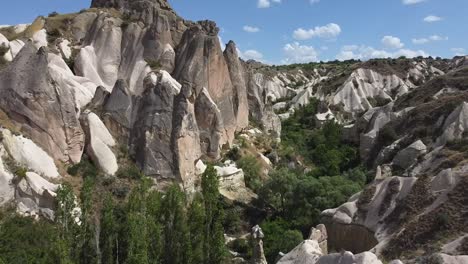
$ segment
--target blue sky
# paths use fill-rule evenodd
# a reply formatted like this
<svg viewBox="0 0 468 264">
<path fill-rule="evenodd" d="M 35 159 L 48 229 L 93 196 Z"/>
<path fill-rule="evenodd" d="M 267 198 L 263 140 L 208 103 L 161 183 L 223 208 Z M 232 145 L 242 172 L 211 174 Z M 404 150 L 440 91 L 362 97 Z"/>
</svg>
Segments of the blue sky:
<svg viewBox="0 0 468 264">
<path fill-rule="evenodd" d="M 466 13 L 468 6 L 468 0 L 250 0 L 169 0 L 176 11 L 184 18 L 194 20 L 208 19 L 216 21 L 221 30 L 220 37 L 224 43 L 232 39 L 236 42 L 244 58 L 252 58 L 273 64 L 354 58 L 365 59 L 376 57 L 429 55 L 447 57 L 468 53 L 468 17 Z M 14 24 L 31 22 L 37 15 L 45 15 L 53 11 L 64 13 L 77 11 L 88 6 L 91 0 L 18 0 L 4 2 L 0 11 L 0 24 Z"/>
</svg>

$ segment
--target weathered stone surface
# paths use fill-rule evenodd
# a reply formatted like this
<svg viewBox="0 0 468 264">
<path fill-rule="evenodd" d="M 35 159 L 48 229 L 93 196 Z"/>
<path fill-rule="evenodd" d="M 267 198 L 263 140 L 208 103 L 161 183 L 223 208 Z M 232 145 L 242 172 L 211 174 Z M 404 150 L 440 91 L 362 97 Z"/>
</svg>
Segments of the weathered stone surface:
<svg viewBox="0 0 468 264">
<path fill-rule="evenodd" d="M 82 117 L 83 125 L 86 130 L 87 138 L 87 142 L 86 151 L 96 165 L 105 173 L 109 175 L 113 175 L 118 171 L 118 166 L 116 157 L 111 148 L 117 144 L 109 132 L 104 124 L 97 115 L 91 112 L 85 112 Z"/>
<path fill-rule="evenodd" d="M 222 52 L 217 35 L 219 30 L 214 22 L 206 21 L 202 21 L 193 26 L 185 32 L 178 49 L 176 60 L 176 67 L 174 71 L 174 76 L 180 83 L 189 85 L 195 96 L 198 96 L 205 87 L 211 98 L 218 108 L 221 114 L 224 126 L 225 135 L 222 141 L 232 143 L 237 126 L 237 121 L 234 109 L 234 95 L 233 88 L 228 67 Z"/>
<path fill-rule="evenodd" d="M 156 74 L 150 74 L 145 80 L 145 91 L 135 110 L 139 118 L 135 122 L 131 132 L 131 147 L 137 162 L 143 169 L 146 175 L 152 176 L 162 181 L 177 181 L 182 183 L 187 190 L 193 188 L 196 181 L 195 164 L 201 156 L 200 141 L 194 106 L 189 99 L 191 95 L 189 89 L 184 88 L 165 71 L 161 71 Z"/>
<path fill-rule="evenodd" d="M 351 252 L 347 251 L 346 252 L 340 253 L 336 253 L 321 257 L 316 263 L 319 264 L 382 264 L 382 262 L 378 259 L 376 255 L 370 252 L 364 252 L 360 254 L 354 255 Z"/>
<path fill-rule="evenodd" d="M 392 100 L 392 94 L 396 94 L 398 96 L 406 93 L 415 86 L 411 82 L 406 82 L 397 76 L 395 75 L 382 75 L 370 69 L 359 69 L 352 73 L 348 80 L 338 90 L 333 97 L 332 103 L 335 105 L 343 105 L 346 112 L 363 112 L 373 107 L 367 98 L 379 98 L 383 100 Z"/>
<path fill-rule="evenodd" d="M 233 97 L 234 111 L 237 118 L 237 130 L 241 130 L 249 125 L 249 114 L 247 94 L 247 83 L 245 79 L 245 70 L 242 64 L 239 59 L 237 48 L 233 41 L 230 41 L 227 45 L 224 51 L 224 56 L 226 60 L 229 70 L 231 81 L 233 85 Z"/>
<path fill-rule="evenodd" d="M 437 140 L 437 145 L 442 145 L 448 142 L 458 139 L 464 138 L 466 133 L 468 130 L 468 102 L 463 102 L 460 106 L 455 109 L 447 118 L 444 123 L 443 128 L 443 133 Z"/>
<path fill-rule="evenodd" d="M 18 136 L 14 135 L 8 130 L 2 128 L 3 140 L 3 144 L 6 150 L 17 163 L 21 165 L 45 176 L 49 178 L 56 178 L 60 177 L 56 166 L 53 159 L 42 149 L 38 146 L 32 141 L 22 136 Z"/>
<path fill-rule="evenodd" d="M 78 162 L 81 158 L 83 147 L 84 136 L 79 123 L 73 91 L 55 80 L 48 69 L 49 65 L 48 55 L 43 47 L 38 52 L 32 43 L 28 43 L 21 51 L 15 60 L 4 70 L 0 74 L 0 106 L 9 116 L 12 121 L 18 123 L 23 133 L 56 159 L 66 161 Z"/>
<path fill-rule="evenodd" d="M 319 245 L 316 240 L 305 240 L 291 251 L 280 259 L 276 264 L 303 264 L 316 263 L 323 254 Z"/>
<path fill-rule="evenodd" d="M 75 61 L 74 69 L 77 75 L 85 77 L 89 79 L 96 84 L 104 87 L 110 92 L 114 86 L 118 78 L 119 69 L 122 58 L 121 59 L 122 39 L 122 30 L 120 26 L 122 22 L 119 18 L 110 17 L 105 13 L 101 13 L 94 21 L 86 36 L 83 41 L 83 46 Z"/>
<path fill-rule="evenodd" d="M 408 168 L 416 162 L 418 157 L 426 153 L 427 152 L 427 148 L 425 144 L 420 140 L 418 140 L 406 148 L 402 150 L 397 154 L 393 160 L 393 164 L 403 169 L 407 169 Z"/>
<path fill-rule="evenodd" d="M 249 204 L 253 199 L 257 197 L 251 190 L 247 188 L 245 182 L 244 173 L 242 169 L 237 168 L 236 164 L 231 161 L 226 161 L 224 167 L 215 166 L 219 179 L 219 190 L 221 194 L 228 199 L 233 201 L 237 201 L 242 203 Z"/>
<path fill-rule="evenodd" d="M 252 259 L 250 263 L 255 264 L 267 264 L 267 262 L 264 254 L 263 243 L 264 234 L 260 226 L 257 225 L 252 228 L 251 233 L 251 237 L 253 245 L 253 250 Z"/>
<path fill-rule="evenodd" d="M 9 154 L 7 154 L 5 149 L 2 144 L 1 146 L 0 144 L 0 158 L 1 156 L 0 163 L 0 206 L 1 206 L 5 205 L 13 200 L 15 192 L 13 183 L 12 182 L 14 175 L 9 171 L 8 170 L 4 161 L 2 160 Z"/>
<path fill-rule="evenodd" d="M 16 193 L 17 208 L 17 212 L 23 215 L 28 216 L 37 217 L 42 216 L 52 220 L 54 219 L 54 214 L 56 191 L 58 189 L 58 185 L 49 182 L 36 173 L 31 172 L 27 172 L 26 177 L 19 182 Z"/>
</svg>

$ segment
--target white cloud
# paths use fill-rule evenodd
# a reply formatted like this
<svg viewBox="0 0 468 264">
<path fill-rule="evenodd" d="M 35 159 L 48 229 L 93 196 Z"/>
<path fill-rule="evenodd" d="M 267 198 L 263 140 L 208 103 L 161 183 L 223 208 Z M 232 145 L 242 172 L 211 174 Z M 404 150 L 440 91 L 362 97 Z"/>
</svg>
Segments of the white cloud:
<svg viewBox="0 0 468 264">
<path fill-rule="evenodd" d="M 446 37 L 437 35 L 433 35 L 429 37 L 430 40 L 435 41 L 439 41 L 448 40 L 448 37 L 444 36 Z"/>
<path fill-rule="evenodd" d="M 268 0 L 258 0 L 257 7 L 260 8 L 269 8 L 271 5 L 270 1 Z"/>
<path fill-rule="evenodd" d="M 316 4 L 320 2 L 320 0 L 309 0 L 310 4 L 313 4 L 311 5 Z"/>
<path fill-rule="evenodd" d="M 308 29 L 308 30 L 301 28 L 295 30 L 293 34 L 293 37 L 298 40 L 305 40 L 310 39 L 315 37 L 328 39 L 332 39 L 337 37 L 341 32 L 341 28 L 338 24 L 332 23 L 331 23 L 324 26 L 318 26 L 312 29 Z"/>
<path fill-rule="evenodd" d="M 390 57 L 395 58 L 402 56 L 405 56 L 410 58 L 415 57 L 422 56 L 426 57 L 429 56 L 425 51 L 419 50 L 399 49 L 393 52 L 391 52 L 384 50 L 379 50 L 369 46 L 363 46 L 349 45 L 347 46 L 343 46 L 340 52 L 336 57 L 336 59 L 341 60 L 358 59 L 362 60 L 366 60 L 374 58 L 386 58 Z"/>
<path fill-rule="evenodd" d="M 437 22 L 443 20 L 443 18 L 438 16 L 432 15 L 430 15 L 426 17 L 422 20 L 425 22 L 430 23 Z"/>
<path fill-rule="evenodd" d="M 307 62 L 318 61 L 318 54 L 314 47 L 313 46 L 301 45 L 297 42 L 293 42 L 295 43 L 290 43 L 286 44 L 283 48 L 283 51 L 285 55 L 285 59 L 282 60 L 282 63 L 286 64 L 297 63 L 303 63 Z"/>
<path fill-rule="evenodd" d="M 466 49 L 462 48 L 452 48 L 451 51 L 457 56 L 465 56 L 466 54 Z"/>
<path fill-rule="evenodd" d="M 260 52 L 256 50 L 250 49 L 252 50 L 247 50 L 244 52 L 238 49 L 237 52 L 238 50 L 239 57 L 240 57 L 245 60 L 250 60 L 263 61 L 263 54 Z"/>
<path fill-rule="evenodd" d="M 281 3 L 281 0 L 258 0 L 257 5 L 258 8 L 267 8 L 271 7 L 271 2 L 277 3 Z"/>
<path fill-rule="evenodd" d="M 387 48 L 392 49 L 399 49 L 404 47 L 404 45 L 399 38 L 391 36 L 384 36 L 381 41 L 383 45 Z"/>
<path fill-rule="evenodd" d="M 425 0 L 402 0 L 402 3 L 405 5 L 411 5 L 421 3 L 427 1 Z"/>
<path fill-rule="evenodd" d="M 253 26 L 251 26 L 247 25 L 243 27 L 243 30 L 250 33 L 255 33 L 260 31 L 260 28 Z"/>
<path fill-rule="evenodd" d="M 426 38 L 414 38 L 412 39 L 412 43 L 418 45 L 426 44 L 430 42 L 439 41 L 444 41 L 448 40 L 448 38 L 447 36 L 433 35 Z"/>
<path fill-rule="evenodd" d="M 425 38 L 420 38 L 416 39 L 412 39 L 413 44 L 419 45 L 428 43 L 429 41 L 429 39 Z"/>
</svg>

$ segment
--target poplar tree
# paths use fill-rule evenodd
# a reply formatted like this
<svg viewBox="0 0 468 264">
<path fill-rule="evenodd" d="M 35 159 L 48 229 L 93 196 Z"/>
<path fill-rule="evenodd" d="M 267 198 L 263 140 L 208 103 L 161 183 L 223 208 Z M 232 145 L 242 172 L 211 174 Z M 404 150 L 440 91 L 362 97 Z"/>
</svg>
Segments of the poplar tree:
<svg viewBox="0 0 468 264">
<path fill-rule="evenodd" d="M 191 205 L 188 218 L 190 232 L 191 258 L 192 263 L 204 263 L 205 258 L 204 249 L 204 245 L 205 241 L 204 232 L 205 222 L 206 218 L 204 206 L 204 202 L 202 197 L 199 193 L 194 199 Z"/>
<path fill-rule="evenodd" d="M 222 225 L 224 218 L 224 214 L 220 198 L 218 177 L 216 171 L 212 165 L 208 165 L 208 166 L 202 177 L 202 191 L 205 207 L 205 212 L 206 216 L 205 221 L 205 233 L 204 244 L 205 264 L 215 264 L 222 263 L 225 255 L 224 231 Z"/>
</svg>

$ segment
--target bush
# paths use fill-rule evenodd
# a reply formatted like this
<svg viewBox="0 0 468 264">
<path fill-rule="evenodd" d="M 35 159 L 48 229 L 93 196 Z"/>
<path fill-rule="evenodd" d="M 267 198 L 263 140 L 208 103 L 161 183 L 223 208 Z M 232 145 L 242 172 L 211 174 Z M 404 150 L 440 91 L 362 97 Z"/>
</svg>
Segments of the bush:
<svg viewBox="0 0 468 264">
<path fill-rule="evenodd" d="M 280 252 L 287 253 L 297 246 L 297 245 L 303 241 L 303 237 L 300 231 L 295 230 L 291 230 L 287 222 L 281 219 L 270 221 L 266 221 L 261 224 L 261 227 L 263 231 L 265 236 L 263 241 L 265 256 L 267 259 L 268 263 L 274 263 Z"/>
<path fill-rule="evenodd" d="M 134 164 L 130 164 L 119 168 L 119 169 L 116 174 L 116 175 L 118 178 L 122 178 L 138 180 L 143 178 L 143 174 L 139 168 Z"/>
<path fill-rule="evenodd" d="M 162 66 L 159 61 L 151 60 L 145 60 L 150 68 L 154 71 L 158 70 L 162 68 Z"/>
<path fill-rule="evenodd" d="M 251 258 L 252 254 L 252 247 L 248 240 L 241 238 L 240 238 L 233 241 L 228 245 L 233 251 L 241 254 L 247 259 Z"/>
<path fill-rule="evenodd" d="M 254 191 L 259 189 L 261 185 L 261 181 L 260 177 L 261 171 L 261 167 L 259 163 L 256 158 L 250 155 L 240 158 L 237 162 L 237 164 L 238 168 L 242 169 L 244 173 L 246 186 Z"/>
<path fill-rule="evenodd" d="M 395 130 L 392 126 L 387 125 L 379 132 L 379 136 L 380 142 L 384 145 L 382 146 L 387 146 L 393 143 L 394 142 L 398 139 L 398 136 Z"/>
<path fill-rule="evenodd" d="M 36 221 L 31 218 L 16 216 L 7 216 L 6 218 L 0 219 L 0 255 L 4 263 L 60 263 L 57 253 L 59 252 L 55 239 L 57 236 L 56 228 L 50 223 L 43 220 Z"/>
<path fill-rule="evenodd" d="M 50 13 L 49 13 L 48 17 L 55 17 L 59 15 L 59 13 L 55 11 L 54 11 Z"/>
<path fill-rule="evenodd" d="M 9 51 L 9 47 L 3 46 L 4 45 L 0 45 L 0 56 L 2 57 Z"/>
<path fill-rule="evenodd" d="M 231 160 L 234 161 L 236 161 L 240 159 L 241 157 L 240 149 L 238 147 L 234 147 L 232 148 L 226 153 L 226 157 Z"/>
<path fill-rule="evenodd" d="M 97 167 L 90 161 L 88 157 L 84 156 L 80 162 L 80 163 L 68 167 L 67 172 L 69 174 L 72 176 L 83 176 L 84 178 L 88 177 L 95 178 L 97 177 L 99 173 Z"/>
</svg>

